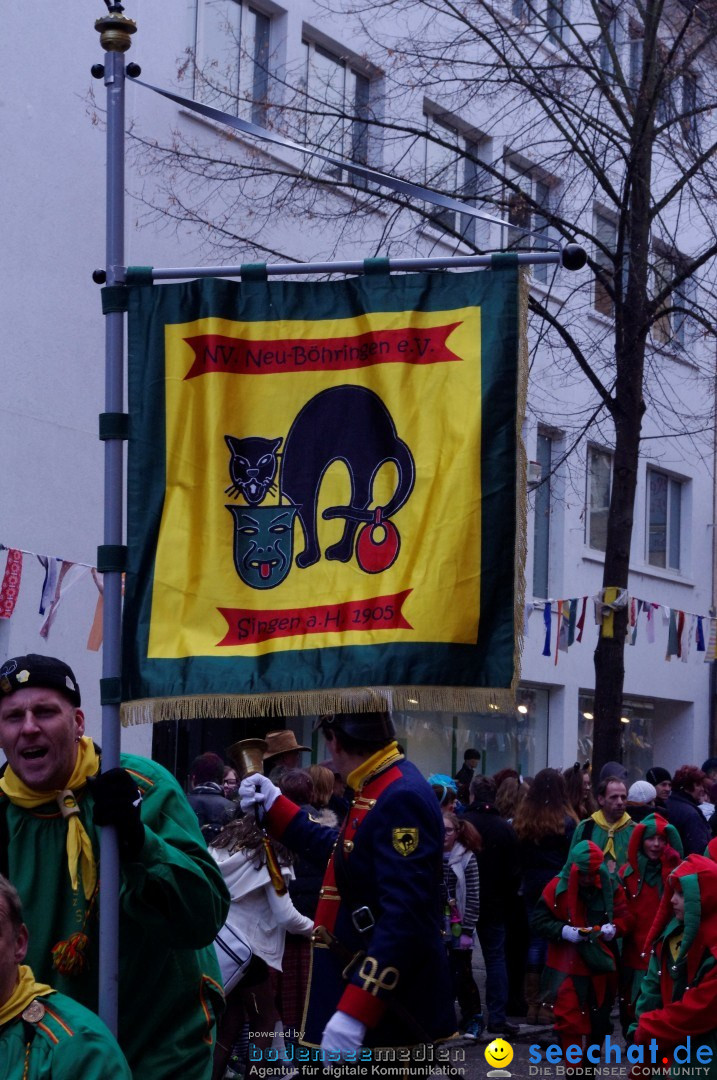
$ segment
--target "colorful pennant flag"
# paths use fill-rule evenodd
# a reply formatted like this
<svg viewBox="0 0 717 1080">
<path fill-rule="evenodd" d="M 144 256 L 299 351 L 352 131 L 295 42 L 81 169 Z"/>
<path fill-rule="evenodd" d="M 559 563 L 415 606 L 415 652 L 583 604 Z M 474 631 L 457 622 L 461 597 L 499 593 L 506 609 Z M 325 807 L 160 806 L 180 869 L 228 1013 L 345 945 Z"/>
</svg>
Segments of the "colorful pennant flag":
<svg viewBox="0 0 717 1080">
<path fill-rule="evenodd" d="M 84 564 L 79 564 L 66 560 L 52 560 L 61 564 L 56 576 L 54 594 L 39 631 L 43 638 L 47 639 L 61 601 L 74 586 L 88 571 L 88 567 Z"/>
<path fill-rule="evenodd" d="M 22 552 L 17 549 L 8 549 L 7 559 L 2 582 L 0 586 L 0 618 L 9 619 L 13 614 L 19 594 L 22 574 L 23 558 Z"/>
</svg>

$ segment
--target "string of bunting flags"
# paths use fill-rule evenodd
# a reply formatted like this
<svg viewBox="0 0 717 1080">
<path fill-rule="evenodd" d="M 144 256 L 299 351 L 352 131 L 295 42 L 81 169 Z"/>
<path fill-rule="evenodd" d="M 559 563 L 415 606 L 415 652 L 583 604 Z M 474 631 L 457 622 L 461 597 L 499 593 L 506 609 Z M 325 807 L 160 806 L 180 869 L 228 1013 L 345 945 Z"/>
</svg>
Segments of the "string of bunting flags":
<svg viewBox="0 0 717 1080">
<path fill-rule="evenodd" d="M 717 659 L 717 618 L 688 612 L 662 604 L 632 596 L 626 590 L 608 587 L 591 597 L 586 596 L 561 600 L 551 598 L 526 604 L 524 634 L 527 639 L 529 620 L 534 611 L 542 611 L 544 631 L 543 656 L 551 657 L 557 666 L 560 652 L 567 652 L 572 645 L 583 641 L 587 613 L 591 604 L 594 615 L 594 623 L 600 628 L 599 632 L 606 637 L 614 637 L 614 615 L 617 610 L 628 607 L 627 643 L 632 646 L 636 644 L 641 616 L 647 643 L 655 644 L 658 624 L 667 629 L 666 660 L 676 658 L 686 663 L 693 650 L 704 655 L 705 663 Z"/>
<path fill-rule="evenodd" d="M 103 589 L 103 575 L 89 564 L 36 553 L 25 549 L 12 548 L 0 543 L 0 551 L 7 551 L 7 557 L 0 587 L 0 619 L 10 619 L 14 612 L 20 592 L 23 572 L 23 558 L 27 556 L 37 559 L 44 572 L 38 610 L 41 620 L 38 632 L 44 639 L 48 638 L 59 607 L 71 589 L 90 573 L 98 590 L 98 595 L 86 648 L 91 651 L 98 651 L 102 643 Z"/>
<path fill-rule="evenodd" d="M 591 604 L 595 623 L 606 637 L 614 636 L 614 611 L 629 606 L 627 644 L 636 645 L 641 617 L 647 643 L 656 644 L 658 624 L 667 631 L 665 660 L 678 659 L 685 663 L 693 651 L 704 654 L 704 662 L 717 660 L 717 618 L 693 613 L 629 595 L 626 590 L 607 588 L 593 596 L 535 601 L 525 604 L 524 635 L 528 637 L 530 616 L 542 610 L 544 631 L 543 656 L 552 657 L 556 666 L 561 652 L 566 653 L 572 645 L 583 641 L 589 608 Z M 103 575 L 89 564 L 10 547 L 0 543 L 0 552 L 7 552 L 0 590 L 0 619 L 10 619 L 14 613 L 21 586 L 24 555 L 37 559 L 44 572 L 38 608 L 41 619 L 38 633 L 47 640 L 61 602 L 71 589 L 89 573 L 97 588 L 98 594 L 87 643 L 87 650 L 98 651 L 102 643 Z"/>
</svg>

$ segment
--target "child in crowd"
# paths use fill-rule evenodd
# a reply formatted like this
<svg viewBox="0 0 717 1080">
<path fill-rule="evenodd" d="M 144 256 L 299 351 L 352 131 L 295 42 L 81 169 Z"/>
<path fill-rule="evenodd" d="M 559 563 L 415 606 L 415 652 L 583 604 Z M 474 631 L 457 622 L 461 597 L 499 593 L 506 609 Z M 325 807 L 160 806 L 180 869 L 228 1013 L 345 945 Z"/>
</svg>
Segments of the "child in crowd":
<svg viewBox="0 0 717 1080">
<path fill-rule="evenodd" d="M 646 1046 L 655 1038 L 659 1047 L 658 1061 L 668 1058 L 670 1065 L 676 1047 L 691 1037 L 691 1054 L 687 1069 L 678 1066 L 677 1073 L 684 1075 L 703 1060 L 696 1057 L 699 1047 L 706 1046 L 711 1049 L 709 1067 L 703 1067 L 703 1076 L 714 1076 L 717 1057 L 717 864 L 702 855 L 691 854 L 668 877 L 658 912 L 645 947 L 654 949 L 636 1006 L 637 1019 L 632 1029 L 635 1044 Z"/>
<path fill-rule="evenodd" d="M 624 1036 L 635 1019 L 635 1006 L 648 965 L 649 957 L 645 950 L 646 939 L 658 910 L 668 876 L 682 859 L 682 844 L 679 834 L 661 815 L 654 813 L 637 825 L 631 834 L 627 861 L 619 870 L 619 878 L 624 888 L 629 918 L 628 930 L 622 941 L 620 977 L 620 1013 Z"/>
<path fill-rule="evenodd" d="M 619 882 L 612 880 L 604 863 L 602 849 L 589 840 L 579 842 L 572 847 L 569 861 L 544 889 L 533 916 L 533 930 L 548 940 L 547 962 L 543 973 L 542 998 L 554 1004 L 554 1030 L 560 1041 L 564 1054 L 569 1046 L 579 1045 L 584 1051 L 583 1040 L 586 1036 L 588 1043 L 600 1042 L 610 1029 L 610 1013 L 617 986 L 617 937 L 624 933 L 628 919 L 623 889 Z M 566 1066 L 566 1075 L 574 1071 L 574 1067 Z"/>
<path fill-rule="evenodd" d="M 461 1011 L 461 1028 L 468 1039 L 477 1040 L 484 1028 L 480 994 L 472 973 L 472 952 L 476 925 L 479 913 L 479 874 L 476 856 L 481 847 L 480 835 L 473 825 L 444 810 L 443 817 L 445 831 L 444 850 L 444 883 L 446 891 L 446 936 L 454 994 Z"/>
</svg>

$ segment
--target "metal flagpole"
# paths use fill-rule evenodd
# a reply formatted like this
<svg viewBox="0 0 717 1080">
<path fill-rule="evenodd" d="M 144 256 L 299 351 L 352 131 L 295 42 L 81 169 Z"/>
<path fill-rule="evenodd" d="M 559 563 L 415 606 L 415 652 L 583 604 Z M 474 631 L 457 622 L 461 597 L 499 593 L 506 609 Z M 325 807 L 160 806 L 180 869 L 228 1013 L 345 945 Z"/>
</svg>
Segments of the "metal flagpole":
<svg viewBox="0 0 717 1080">
<path fill-rule="evenodd" d="M 127 430 L 127 418 L 124 412 L 124 312 L 121 304 L 107 303 L 105 309 L 105 411 L 100 417 L 100 438 L 105 444 L 104 487 L 104 543 L 98 550 L 97 567 L 103 574 L 103 654 L 101 688 L 102 718 L 102 767 L 104 771 L 120 765 L 121 633 L 122 578 L 126 551 L 123 545 L 123 445 Z M 124 279 L 124 167 L 125 77 L 124 54 L 130 47 L 136 24 L 123 15 L 122 5 L 105 0 L 109 13 L 95 22 L 105 54 L 104 65 L 93 65 L 92 75 L 105 81 L 107 107 L 106 218 L 106 271 L 93 274 L 96 281 L 106 280 L 108 287 L 116 286 Z M 104 827 L 101 836 L 101 885 L 99 899 L 100 938 L 99 945 L 99 1015 L 116 1036 L 117 1031 L 118 989 L 119 858 L 116 829 Z"/>
<path fill-rule="evenodd" d="M 366 264 L 385 263 L 386 271 L 417 271 L 439 269 L 490 267 L 493 263 L 493 254 L 416 258 L 383 259 L 379 258 L 364 260 L 312 263 L 282 264 L 252 264 L 210 267 L 153 267 L 147 269 L 153 281 L 210 277 L 241 277 L 249 271 L 261 271 L 269 276 L 280 275 L 325 274 L 337 273 L 350 274 L 362 274 L 367 268 Z M 585 250 L 577 244 L 568 244 L 554 252 L 519 252 L 514 254 L 519 265 L 545 264 L 561 266 L 570 271 L 580 270 L 588 260 Z"/>
</svg>

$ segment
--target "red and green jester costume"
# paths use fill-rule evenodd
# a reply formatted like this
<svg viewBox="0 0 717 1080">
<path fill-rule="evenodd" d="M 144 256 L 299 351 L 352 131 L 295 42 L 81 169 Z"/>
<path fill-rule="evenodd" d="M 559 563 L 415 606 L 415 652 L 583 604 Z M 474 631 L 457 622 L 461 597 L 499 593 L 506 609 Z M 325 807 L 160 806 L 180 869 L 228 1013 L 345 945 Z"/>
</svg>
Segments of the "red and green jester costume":
<svg viewBox="0 0 717 1080">
<path fill-rule="evenodd" d="M 649 956 L 645 949 L 647 937 L 659 907 L 666 880 L 682 859 L 682 843 L 678 831 L 656 812 L 644 818 L 631 833 L 627 861 L 619 870 L 619 879 L 624 889 L 629 919 L 628 929 L 622 940 L 620 972 L 620 1009 L 623 1032 L 627 1032 L 635 1017 L 635 1006 L 648 965 Z M 666 843 L 660 858 L 650 859 L 645 851 L 643 841 L 655 837 L 661 837 Z"/>
<path fill-rule="evenodd" d="M 689 1063 L 679 1063 L 677 1071 L 684 1075 L 686 1066 L 700 1066 L 701 1078 L 717 1076 L 717 864 L 704 856 L 691 854 L 668 877 L 659 908 L 646 942 L 646 949 L 653 949 L 636 1007 L 637 1021 L 632 1030 L 635 1044 L 647 1046 L 655 1038 L 659 1047 L 658 1062 L 666 1058 L 671 1065 L 676 1046 L 685 1044 L 687 1036 L 691 1037 L 691 1058 Z M 677 918 L 672 909 L 672 896 L 680 890 L 684 898 L 684 922 Z M 701 1045 L 712 1049 L 712 1061 L 696 1059 L 696 1052 Z"/>
<path fill-rule="evenodd" d="M 545 888 L 536 908 L 532 923 L 534 931 L 548 940 L 547 960 L 542 979 L 542 1000 L 554 1003 L 554 1028 L 563 1048 L 581 1043 L 584 1035 L 600 1041 L 609 1030 L 609 1016 L 617 985 L 617 953 L 615 937 L 624 933 L 627 925 L 627 911 L 622 886 L 611 878 L 604 863 L 602 850 L 591 841 L 580 841 L 570 852 L 570 860 L 563 869 Z M 565 939 L 564 927 L 586 930 L 577 943 Z M 607 941 L 601 929 L 609 923 L 616 932 Z"/>
</svg>

